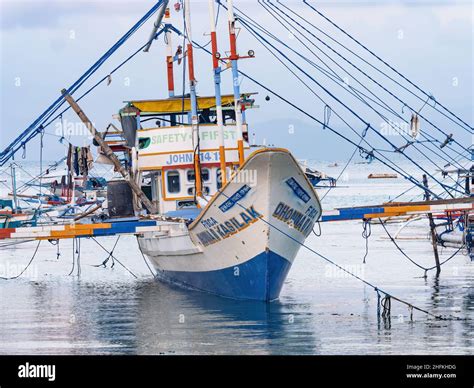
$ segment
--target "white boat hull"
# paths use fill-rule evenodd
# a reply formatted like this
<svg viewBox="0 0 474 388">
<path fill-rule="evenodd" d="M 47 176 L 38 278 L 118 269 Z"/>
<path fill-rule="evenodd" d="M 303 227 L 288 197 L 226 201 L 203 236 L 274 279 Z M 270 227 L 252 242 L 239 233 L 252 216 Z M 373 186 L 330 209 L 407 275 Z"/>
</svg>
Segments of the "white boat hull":
<svg viewBox="0 0 474 388">
<path fill-rule="evenodd" d="M 284 282 L 299 249 L 321 214 L 321 206 L 317 195 L 296 161 L 288 151 L 277 149 L 265 149 L 252 154 L 238 172 L 222 190 L 216 194 L 196 220 L 188 227 L 183 224 L 170 225 L 168 231 L 157 234 L 149 233 L 139 237 L 140 247 L 153 264 L 161 279 L 196 289 L 231 298 L 271 301 L 278 298 Z M 249 176 L 257 177 L 251 183 Z"/>
</svg>

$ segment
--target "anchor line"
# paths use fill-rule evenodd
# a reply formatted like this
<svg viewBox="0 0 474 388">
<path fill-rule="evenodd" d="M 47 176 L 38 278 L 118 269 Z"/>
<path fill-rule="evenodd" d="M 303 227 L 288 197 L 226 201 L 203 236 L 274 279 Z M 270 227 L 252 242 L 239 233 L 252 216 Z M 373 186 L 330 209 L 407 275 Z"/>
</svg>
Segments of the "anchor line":
<svg viewBox="0 0 474 388">
<path fill-rule="evenodd" d="M 92 265 L 95 267 L 102 267 L 106 268 L 106 264 L 112 257 L 112 264 L 111 268 L 113 268 L 115 264 L 114 261 L 113 257 L 113 253 L 120 239 L 121 235 L 119 235 L 116 240 L 108 256 L 102 263 L 97 265 Z"/>
<path fill-rule="evenodd" d="M 415 261 L 404 252 L 393 237 L 389 232 L 385 225 L 385 224 L 379 217 L 379 222 L 380 222 L 387 235 L 398 251 L 405 257 L 413 264 L 421 269 L 425 271 L 425 277 L 427 272 L 433 270 L 437 268 L 437 266 L 429 267 L 424 267 Z M 441 266 L 448 262 L 458 255 L 462 250 L 465 246 L 465 244 L 464 244 L 448 258 L 439 264 Z"/>
<path fill-rule="evenodd" d="M 34 252 L 31 258 L 26 266 L 18 275 L 11 277 L 0 277 L 1 280 L 13 280 L 18 278 L 24 274 L 33 262 L 35 258 L 42 240 L 39 240 Z"/>
<path fill-rule="evenodd" d="M 319 231 L 317 234 L 314 230 L 314 229 L 313 227 L 312 232 L 316 237 L 320 237 L 322 234 L 321 222 L 319 220 L 317 223 L 319 230 Z"/>
<path fill-rule="evenodd" d="M 362 236 L 365 240 L 365 254 L 363 258 L 363 262 L 364 264 L 366 263 L 366 259 L 369 253 L 369 239 L 372 233 L 371 224 L 369 220 L 365 219 L 363 221 L 363 229 Z"/>
<path fill-rule="evenodd" d="M 78 239 L 77 244 L 78 247 L 77 252 L 78 252 L 76 261 L 77 265 L 77 276 L 79 277 L 81 274 L 81 267 L 80 263 L 81 255 L 81 241 L 82 240 Z"/>
<path fill-rule="evenodd" d="M 116 261 L 127 271 L 135 278 L 137 279 L 138 277 L 128 268 L 112 254 L 101 244 L 93 237 L 90 237 L 97 245 L 106 252 L 110 254 L 114 261 Z"/>
<path fill-rule="evenodd" d="M 68 272 L 68 276 L 72 275 L 73 271 L 74 273 L 75 267 L 76 256 L 77 251 L 76 242 L 77 238 L 73 238 L 72 243 L 72 267 L 69 273 Z"/>
<path fill-rule="evenodd" d="M 154 271 L 153 271 L 141 248 L 139 243 L 138 242 L 138 235 L 137 238 L 137 244 L 142 257 L 151 274 L 155 279 L 157 275 Z"/>
<path fill-rule="evenodd" d="M 469 317 L 462 318 L 454 316 L 450 314 L 446 315 L 437 315 L 427 310 L 412 304 L 387 292 L 343 267 L 331 259 L 305 244 L 301 242 L 278 227 L 261 217 L 258 219 L 263 222 L 271 228 L 276 230 L 299 245 L 347 274 L 373 289 L 375 292 L 384 294 L 387 297 L 418 311 L 438 320 L 449 321 L 466 321 L 471 319 Z M 225 198 L 229 199 L 231 198 L 221 191 L 221 193 Z M 245 207 L 239 203 L 235 204 L 245 210 Z"/>
</svg>

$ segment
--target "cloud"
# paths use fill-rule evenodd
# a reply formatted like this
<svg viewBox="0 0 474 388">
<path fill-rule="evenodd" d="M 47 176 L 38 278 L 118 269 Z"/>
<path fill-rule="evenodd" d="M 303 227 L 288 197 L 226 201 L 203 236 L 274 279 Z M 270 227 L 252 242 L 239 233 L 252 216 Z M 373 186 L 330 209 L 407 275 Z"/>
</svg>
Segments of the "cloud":
<svg viewBox="0 0 474 388">
<path fill-rule="evenodd" d="M 156 3 L 153 1 L 136 1 L 132 2 L 124 0 L 102 0 L 98 1 L 88 0 L 50 0 L 46 1 L 36 0 L 0 0 L 0 29 L 8 29 L 21 28 L 25 29 L 54 28 L 60 26 L 66 18 L 101 14 L 105 17 L 111 17 L 119 15 L 124 16 L 137 13 L 137 9 L 149 9 Z"/>
</svg>

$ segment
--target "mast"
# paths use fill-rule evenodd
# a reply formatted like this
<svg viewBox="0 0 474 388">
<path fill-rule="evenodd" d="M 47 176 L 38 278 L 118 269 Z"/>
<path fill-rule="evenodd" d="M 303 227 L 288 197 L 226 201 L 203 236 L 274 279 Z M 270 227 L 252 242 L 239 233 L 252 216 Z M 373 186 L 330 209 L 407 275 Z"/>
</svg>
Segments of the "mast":
<svg viewBox="0 0 474 388">
<path fill-rule="evenodd" d="M 175 93 L 174 78 L 174 69 L 173 54 L 172 37 L 172 33 L 170 29 L 166 28 L 165 32 L 166 48 L 166 55 L 167 71 L 168 87 L 168 91 L 169 97 L 174 97 Z M 164 19 L 170 19 L 170 13 L 169 9 L 166 9 Z"/>
<path fill-rule="evenodd" d="M 238 62 L 239 56 L 237 53 L 237 49 L 235 25 L 235 16 L 233 6 L 233 0 L 227 0 L 230 47 L 230 59 L 232 67 L 233 84 L 235 108 L 235 117 L 237 130 L 238 144 L 239 165 L 242 166 L 244 159 L 243 134 L 243 121 L 242 110 L 240 102 L 240 91 L 238 67 Z"/>
<path fill-rule="evenodd" d="M 196 197 L 202 197 L 202 184 L 200 163 L 199 134 L 199 121 L 197 107 L 196 86 L 196 82 L 194 70 L 194 62 L 192 40 L 191 19 L 190 0 L 185 0 L 184 6 L 185 24 L 185 29 L 188 41 L 187 48 L 188 67 L 190 90 L 191 111 L 192 117 L 191 116 L 192 129 L 194 161 L 196 191 L 195 193 Z"/>
<path fill-rule="evenodd" d="M 209 12 L 211 31 L 211 39 L 212 51 L 213 65 L 215 89 L 216 109 L 218 130 L 219 134 L 219 148 L 220 162 L 222 185 L 226 185 L 227 181 L 226 158 L 225 152 L 224 129 L 223 111 L 222 107 L 221 88 L 221 69 L 219 63 L 219 58 L 215 20 L 215 11 L 214 0 L 209 0 Z"/>
</svg>

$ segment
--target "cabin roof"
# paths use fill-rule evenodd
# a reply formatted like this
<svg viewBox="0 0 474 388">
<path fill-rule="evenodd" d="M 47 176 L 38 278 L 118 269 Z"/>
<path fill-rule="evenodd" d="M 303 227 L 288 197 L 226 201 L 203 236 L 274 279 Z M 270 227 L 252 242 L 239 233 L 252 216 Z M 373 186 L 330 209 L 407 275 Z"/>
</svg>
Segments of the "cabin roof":
<svg viewBox="0 0 474 388">
<path fill-rule="evenodd" d="M 141 114 L 179 114 L 183 112 L 183 98 L 180 96 L 166 99 L 154 100 L 141 100 L 129 101 L 128 104 L 138 109 Z M 215 96 L 209 96 L 207 97 L 198 97 L 197 100 L 199 111 L 215 108 L 216 106 Z M 222 95 L 222 107 L 232 107 L 234 102 L 234 95 Z M 184 99 L 184 112 L 188 112 L 191 111 L 191 104 L 190 97 L 186 96 Z M 251 96 L 258 93 L 241 93 L 241 98 L 245 101 Z"/>
</svg>

